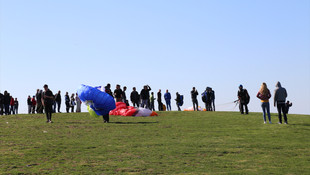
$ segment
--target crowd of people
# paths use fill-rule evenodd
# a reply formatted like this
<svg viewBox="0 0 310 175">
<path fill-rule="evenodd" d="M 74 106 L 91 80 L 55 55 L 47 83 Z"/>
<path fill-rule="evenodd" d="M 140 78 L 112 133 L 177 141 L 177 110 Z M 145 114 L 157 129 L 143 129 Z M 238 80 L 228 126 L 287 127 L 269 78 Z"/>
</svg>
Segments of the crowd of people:
<svg viewBox="0 0 310 175">
<path fill-rule="evenodd" d="M 121 85 L 117 84 L 114 91 L 112 92 L 110 83 L 100 89 L 115 98 L 115 102 L 124 102 L 128 107 L 130 101 L 134 107 L 140 107 L 149 109 L 155 111 L 155 100 L 157 100 L 158 106 L 158 111 L 171 111 L 171 95 L 168 89 L 166 91 L 163 96 L 165 103 L 163 103 L 161 89 L 159 89 L 156 97 L 154 93 L 149 85 L 145 85 L 139 93 L 135 87 L 132 88 L 129 99 L 127 99 L 126 93 L 127 87 L 125 86 L 121 89 Z M 29 95 L 27 99 L 28 110 L 28 114 L 40 113 L 39 114 L 46 112 L 47 117 L 47 122 L 51 122 L 51 113 L 61 113 L 60 109 L 62 103 L 61 90 L 54 94 L 49 90 L 47 85 L 44 85 L 44 90 L 37 89 L 36 95 L 31 96 Z M 292 104 L 288 101 L 286 102 L 287 93 L 285 88 L 282 87 L 280 82 L 277 82 L 274 97 L 274 106 L 276 106 L 278 111 L 279 124 L 282 124 L 282 114 L 284 119 L 284 123 L 287 124 L 287 114 Z M 18 114 L 18 109 L 19 103 L 16 97 L 15 99 L 5 90 L 4 94 L 0 93 L 0 115 Z M 271 123 L 269 99 L 272 97 L 266 83 L 262 83 L 260 90 L 257 94 L 257 98 L 261 99 L 261 105 L 263 112 L 263 118 L 265 124 L 267 115 L 269 123 Z M 64 96 L 65 100 L 66 112 L 81 112 L 81 101 L 77 93 L 72 93 L 70 97 L 68 91 Z M 241 114 L 249 114 L 248 105 L 250 101 L 250 96 L 247 90 L 240 85 L 237 95 L 238 99 L 235 102 L 239 103 L 239 109 Z M 215 111 L 215 93 L 211 87 L 207 87 L 201 95 L 202 100 L 205 104 L 206 111 Z M 199 109 L 198 99 L 197 98 L 199 94 L 196 88 L 194 86 L 190 93 L 194 111 L 198 111 Z M 184 99 L 183 95 L 176 92 L 176 96 L 175 100 L 178 111 L 181 111 L 181 106 L 183 105 Z"/>
<path fill-rule="evenodd" d="M 5 91 L 4 90 L 4 94 L 0 93 L 0 115 L 5 115 L 18 114 L 18 111 L 19 103 L 17 99 L 12 97 L 9 92 Z"/>
</svg>

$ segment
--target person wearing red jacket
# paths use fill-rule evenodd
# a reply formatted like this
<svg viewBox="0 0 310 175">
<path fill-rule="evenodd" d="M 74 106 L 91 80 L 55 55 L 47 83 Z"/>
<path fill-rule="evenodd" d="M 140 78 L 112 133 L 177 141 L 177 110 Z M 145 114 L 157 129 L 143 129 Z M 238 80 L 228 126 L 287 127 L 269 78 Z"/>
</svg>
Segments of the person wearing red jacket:
<svg viewBox="0 0 310 175">
<path fill-rule="evenodd" d="M 32 106 L 32 114 L 36 113 L 35 112 L 36 104 L 37 103 L 35 99 L 35 96 L 33 96 L 32 100 L 31 98 Z"/>
<path fill-rule="evenodd" d="M 12 114 L 10 113 L 15 114 L 14 105 L 14 99 L 11 95 L 10 97 L 11 98 L 10 103 L 10 112 L 8 113 Z"/>
</svg>

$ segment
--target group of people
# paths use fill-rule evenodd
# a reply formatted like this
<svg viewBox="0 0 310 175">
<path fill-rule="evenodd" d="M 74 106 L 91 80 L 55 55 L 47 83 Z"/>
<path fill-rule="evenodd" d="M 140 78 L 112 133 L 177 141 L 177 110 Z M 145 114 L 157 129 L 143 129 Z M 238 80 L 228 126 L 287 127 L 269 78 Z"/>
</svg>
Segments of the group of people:
<svg viewBox="0 0 310 175">
<path fill-rule="evenodd" d="M 287 115 L 289 109 L 292 105 L 293 104 L 288 101 L 286 103 L 287 93 L 286 89 L 282 87 L 280 82 L 276 82 L 276 88 L 274 94 L 274 106 L 277 107 L 279 122 L 277 123 L 282 124 L 282 114 L 284 119 L 284 124 L 288 124 Z M 269 89 L 267 87 L 267 83 L 263 82 L 260 89 L 257 94 L 258 95 L 255 96 L 261 100 L 261 105 L 263 112 L 263 117 L 264 123 L 267 123 L 266 119 L 266 115 L 268 116 L 268 120 L 271 125 L 272 121 L 271 123 L 270 109 L 270 105 L 269 100 L 272 96 Z M 238 97 L 239 107 L 241 114 L 244 114 L 244 110 L 245 110 L 245 114 L 248 114 L 249 111 L 247 106 L 250 100 L 250 97 L 246 89 L 244 89 L 242 85 L 239 86 Z"/>
<path fill-rule="evenodd" d="M 29 94 L 27 100 L 28 110 L 28 114 L 32 114 L 36 113 L 40 114 L 44 113 L 43 99 L 42 101 L 42 99 L 44 91 L 39 89 L 37 89 L 36 95 L 32 96 L 32 99 L 30 95 Z M 71 97 L 70 98 L 67 91 L 65 97 L 66 112 L 69 113 L 71 108 L 71 112 L 74 112 L 74 109 L 76 105 L 76 110 L 75 112 L 81 112 L 81 103 L 82 103 L 77 94 L 72 93 Z M 53 94 L 52 109 L 52 113 L 57 113 L 55 112 L 61 113 L 60 109 L 61 107 L 62 98 L 61 97 L 61 92 L 60 90 L 55 94 Z"/>
<path fill-rule="evenodd" d="M 9 92 L 5 91 L 4 90 L 4 94 L 0 93 L 0 115 L 5 115 L 18 114 L 18 111 L 19 103 L 16 97 L 15 100 L 10 94 Z"/>
</svg>

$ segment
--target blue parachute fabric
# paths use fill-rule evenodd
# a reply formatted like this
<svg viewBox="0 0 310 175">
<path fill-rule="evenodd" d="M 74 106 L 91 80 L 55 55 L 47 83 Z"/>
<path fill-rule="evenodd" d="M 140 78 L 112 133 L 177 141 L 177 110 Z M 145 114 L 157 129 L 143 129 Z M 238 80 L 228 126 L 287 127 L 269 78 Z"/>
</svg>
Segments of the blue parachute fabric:
<svg viewBox="0 0 310 175">
<path fill-rule="evenodd" d="M 92 103 L 90 106 L 96 113 L 98 115 L 104 115 L 109 114 L 110 110 L 112 110 L 116 108 L 115 102 L 113 98 L 113 97 L 106 93 L 101 91 L 97 88 L 91 87 L 92 86 L 81 85 L 78 89 L 77 93 L 82 102 L 88 101 L 92 101 Z"/>
</svg>

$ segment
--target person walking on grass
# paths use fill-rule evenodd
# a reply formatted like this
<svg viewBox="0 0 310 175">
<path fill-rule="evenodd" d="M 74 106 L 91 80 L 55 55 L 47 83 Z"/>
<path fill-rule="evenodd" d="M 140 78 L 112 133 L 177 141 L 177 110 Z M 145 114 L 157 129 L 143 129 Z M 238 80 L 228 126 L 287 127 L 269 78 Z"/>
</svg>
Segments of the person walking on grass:
<svg viewBox="0 0 310 175">
<path fill-rule="evenodd" d="M 179 111 L 181 111 L 181 107 L 180 109 L 181 103 L 181 97 L 179 93 L 177 91 L 176 93 L 176 99 L 175 99 L 178 110 Z M 198 107 L 197 108 L 198 110 Z"/>
<path fill-rule="evenodd" d="M 53 112 L 52 106 L 54 102 L 55 97 L 54 96 L 51 90 L 49 89 L 47 84 L 43 85 L 44 91 L 42 95 L 42 103 L 44 107 L 47 119 L 46 123 L 52 123 L 52 110 Z"/>
<path fill-rule="evenodd" d="M 171 111 L 171 95 L 169 91 L 168 90 L 167 88 L 165 95 L 164 93 L 164 98 L 166 102 L 167 111 Z"/>
<path fill-rule="evenodd" d="M 154 102 L 156 98 L 154 96 L 154 92 L 151 92 L 150 101 L 150 110 L 155 111 Z"/>
<path fill-rule="evenodd" d="M 162 98 L 161 90 L 160 88 L 157 94 L 158 108 L 159 111 L 163 111 L 163 107 Z"/>
<path fill-rule="evenodd" d="M 269 122 L 271 125 L 272 121 L 271 123 L 270 111 L 270 107 L 269 100 L 271 96 L 269 89 L 268 90 L 267 86 L 265 82 L 263 82 L 259 91 L 257 94 L 257 99 L 258 97 L 261 101 L 261 105 L 263 112 L 264 125 L 265 123 L 266 125 L 266 114 L 267 112 Z"/>
<path fill-rule="evenodd" d="M 280 82 L 278 81 L 276 84 L 276 89 L 274 93 L 274 106 L 276 106 L 278 111 L 279 124 L 282 124 L 282 117 L 281 112 L 282 112 L 284 119 L 285 124 L 288 124 L 287 120 L 286 109 L 286 101 L 287 93 L 286 89 L 282 87 Z"/>
<path fill-rule="evenodd" d="M 58 113 L 62 113 L 60 112 L 61 102 L 61 91 L 59 90 L 55 98 L 56 103 L 57 105 L 57 109 Z"/>
</svg>

